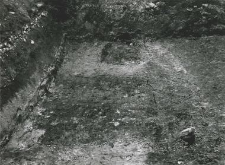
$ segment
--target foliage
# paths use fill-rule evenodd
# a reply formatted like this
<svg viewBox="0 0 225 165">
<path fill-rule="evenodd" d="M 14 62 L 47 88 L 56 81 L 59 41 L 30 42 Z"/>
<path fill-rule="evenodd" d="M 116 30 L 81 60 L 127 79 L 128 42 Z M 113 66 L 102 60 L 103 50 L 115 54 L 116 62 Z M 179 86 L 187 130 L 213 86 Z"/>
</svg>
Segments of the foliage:
<svg viewBox="0 0 225 165">
<path fill-rule="evenodd" d="M 58 2 L 58 0 L 52 0 L 48 2 L 57 9 L 53 12 L 58 20 L 64 20 L 64 26 L 68 33 L 74 36 L 76 35 L 85 38 L 95 37 L 106 40 L 111 40 L 115 39 L 118 33 L 125 32 L 136 34 L 136 32 L 141 30 L 143 35 L 153 37 L 165 37 L 170 36 L 174 37 L 212 35 L 216 34 L 221 35 L 225 34 L 225 5 L 222 1 L 216 0 L 176 0 L 172 1 L 166 0 L 157 0 L 153 2 L 147 0 L 143 1 L 123 2 L 112 2 L 112 3 L 89 0 L 90 1 L 76 1 L 66 0 Z M 64 2 L 64 6 L 60 4 Z M 137 35 L 133 35 L 133 37 L 137 37 Z"/>
<path fill-rule="evenodd" d="M 173 1 L 163 0 L 159 0 L 155 4 L 160 3 L 164 5 L 159 6 L 159 11 L 156 17 L 161 21 L 155 22 L 158 28 L 161 28 L 163 31 L 159 32 L 165 36 L 196 36 L 207 35 L 218 34 L 222 35 L 225 34 L 225 27 L 224 29 L 225 21 L 225 4 L 217 0 L 191 0 Z"/>
</svg>

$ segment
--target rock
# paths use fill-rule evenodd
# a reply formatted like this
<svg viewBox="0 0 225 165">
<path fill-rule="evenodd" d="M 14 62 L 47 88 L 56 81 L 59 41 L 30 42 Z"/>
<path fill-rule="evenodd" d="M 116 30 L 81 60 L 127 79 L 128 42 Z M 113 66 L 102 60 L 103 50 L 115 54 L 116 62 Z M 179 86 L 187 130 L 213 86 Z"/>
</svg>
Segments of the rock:
<svg viewBox="0 0 225 165">
<path fill-rule="evenodd" d="M 180 132 L 180 138 L 189 146 L 194 144 L 195 142 L 195 127 L 189 127 L 191 128 L 184 129 L 184 130 Z"/>
<path fill-rule="evenodd" d="M 126 94 L 122 97 L 126 98 L 129 97 L 129 96 L 130 95 Z"/>
<path fill-rule="evenodd" d="M 12 11 L 11 11 L 8 13 L 14 15 L 16 13 Z"/>
<path fill-rule="evenodd" d="M 44 3 L 43 2 L 40 2 L 36 3 L 36 5 L 39 9 L 40 8 L 44 6 Z"/>
<path fill-rule="evenodd" d="M 119 122 L 115 122 L 113 123 L 115 127 L 119 126 L 121 124 Z"/>
<path fill-rule="evenodd" d="M 178 161 L 178 165 L 184 164 L 184 162 L 182 161 Z"/>
<path fill-rule="evenodd" d="M 40 14 L 43 16 L 47 16 L 48 14 L 48 12 L 46 11 L 44 11 Z"/>
</svg>

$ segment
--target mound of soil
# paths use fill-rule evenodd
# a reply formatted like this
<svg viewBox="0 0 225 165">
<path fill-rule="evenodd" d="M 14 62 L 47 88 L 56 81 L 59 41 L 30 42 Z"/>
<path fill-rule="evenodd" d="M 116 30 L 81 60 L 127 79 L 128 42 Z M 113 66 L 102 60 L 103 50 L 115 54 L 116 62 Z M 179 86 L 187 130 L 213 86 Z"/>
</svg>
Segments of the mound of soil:
<svg viewBox="0 0 225 165">
<path fill-rule="evenodd" d="M 137 46 L 129 45 L 121 43 L 107 43 L 103 48 L 101 54 L 101 62 L 105 62 L 109 64 L 120 64 L 120 65 L 124 64 L 128 62 L 137 62 L 141 59 L 140 58 L 138 54 L 139 48 L 138 50 Z"/>
</svg>

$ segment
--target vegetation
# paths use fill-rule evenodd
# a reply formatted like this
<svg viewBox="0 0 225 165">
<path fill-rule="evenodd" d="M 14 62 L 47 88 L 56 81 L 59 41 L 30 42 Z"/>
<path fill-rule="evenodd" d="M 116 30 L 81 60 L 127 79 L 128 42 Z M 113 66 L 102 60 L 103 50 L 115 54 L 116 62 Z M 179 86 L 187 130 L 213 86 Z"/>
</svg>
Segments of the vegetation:
<svg viewBox="0 0 225 165">
<path fill-rule="evenodd" d="M 54 22 L 53 22 L 51 17 L 47 17 L 46 12 L 43 7 L 36 11 L 30 13 L 33 6 L 35 7 L 35 4 L 29 4 L 28 8 L 22 7 L 19 11 L 14 4 L 7 3 L 2 5 L 6 9 L 4 13 L 5 15 L 1 20 L 0 32 L 4 35 L 1 35 L 0 49 L 1 77 L 1 107 L 10 100 L 11 97 L 22 87 L 27 84 L 29 78 L 33 72 L 38 69 L 42 72 L 46 66 L 51 60 L 53 58 L 50 52 L 53 48 L 53 44 L 54 45 L 58 42 L 56 38 L 60 37 L 61 32 L 60 27 Z M 23 5 L 22 1 L 19 5 Z M 26 15 L 21 14 L 26 12 Z"/>
<path fill-rule="evenodd" d="M 167 0 L 163 0 L 156 3 L 161 4 L 158 11 L 156 19 L 161 17 L 160 23 L 162 22 L 161 26 L 157 22 L 158 27 L 162 28 L 161 34 L 168 36 L 198 36 L 218 34 L 219 35 L 225 35 L 225 20 L 224 22 L 225 14 L 225 4 L 217 0 L 211 0 L 213 1 L 205 0 L 191 0 L 175 1 L 171 2 Z"/>
<path fill-rule="evenodd" d="M 51 10 L 55 18 L 66 21 L 66 24 L 70 32 L 75 30 L 70 27 L 76 27 L 77 34 L 85 35 L 88 32 L 96 36 L 104 39 L 112 37 L 112 33 L 117 33 L 120 31 L 134 32 L 138 29 L 141 29 L 144 35 L 155 37 L 165 37 L 169 36 L 176 37 L 189 36 L 220 35 L 225 34 L 225 2 L 218 0 L 183 0 L 181 1 L 157 0 L 153 2 L 147 0 L 143 1 L 136 1 L 132 2 L 128 1 L 121 2 L 113 1 L 109 4 L 105 0 L 99 1 L 70 1 L 72 0 L 62 1 L 53 0 L 49 2 L 49 4 L 53 10 Z M 85 22 L 88 22 L 90 27 L 86 27 Z M 85 27 L 87 31 L 80 33 Z"/>
</svg>

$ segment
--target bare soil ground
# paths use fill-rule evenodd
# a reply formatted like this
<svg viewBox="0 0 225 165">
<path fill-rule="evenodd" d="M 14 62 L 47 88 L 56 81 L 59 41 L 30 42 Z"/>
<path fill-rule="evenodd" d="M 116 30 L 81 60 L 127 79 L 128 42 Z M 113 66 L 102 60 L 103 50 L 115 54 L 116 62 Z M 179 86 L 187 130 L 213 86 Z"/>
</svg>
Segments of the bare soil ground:
<svg viewBox="0 0 225 165">
<path fill-rule="evenodd" d="M 100 62 L 101 51 L 106 43 L 98 41 L 87 43 L 68 43 L 67 48 L 67 54 L 62 67 L 55 82 L 50 89 L 51 94 L 45 97 L 34 110 L 29 119 L 23 124 L 19 126 L 8 145 L 6 151 L 1 153 L 1 164 L 6 165 L 28 164 L 65 165 L 98 165 L 102 164 L 109 165 L 140 165 L 151 164 L 155 165 L 182 164 L 192 165 L 199 164 L 224 164 L 224 129 L 225 122 L 224 115 L 224 73 L 225 51 L 223 47 L 225 42 L 225 37 L 210 37 L 197 40 L 180 39 L 141 43 L 133 47 L 139 48 L 138 54 L 141 61 L 128 61 L 121 65 L 104 63 Z M 196 126 L 196 144 L 187 148 L 179 138 L 179 132 L 190 126 Z"/>
</svg>

